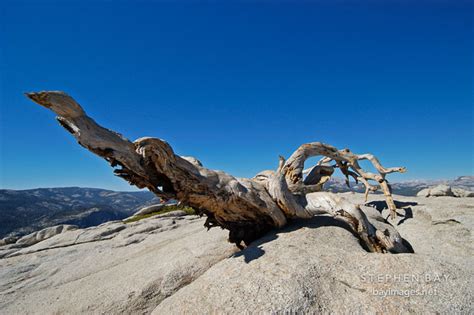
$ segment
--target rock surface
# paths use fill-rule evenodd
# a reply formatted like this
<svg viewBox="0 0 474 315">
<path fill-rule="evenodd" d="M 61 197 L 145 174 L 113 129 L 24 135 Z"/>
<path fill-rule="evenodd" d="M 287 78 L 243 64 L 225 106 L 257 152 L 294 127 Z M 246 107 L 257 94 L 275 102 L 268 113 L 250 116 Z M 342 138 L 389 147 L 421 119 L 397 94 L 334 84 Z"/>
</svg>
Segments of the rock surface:
<svg viewBox="0 0 474 315">
<path fill-rule="evenodd" d="M 460 188 L 453 188 L 447 185 L 442 184 L 433 187 L 427 188 L 421 190 L 417 193 L 417 197 L 431 197 L 450 196 L 463 198 L 470 197 L 474 197 L 474 191 L 472 191 Z"/>
<path fill-rule="evenodd" d="M 70 225 L 56 225 L 58 226 L 49 227 L 39 231 L 24 236 L 17 240 L 15 244 L 21 246 L 27 247 L 35 244 L 45 240 L 59 234 L 67 231 L 76 230 L 78 226 Z"/>
<path fill-rule="evenodd" d="M 438 197 L 441 196 L 453 196 L 453 194 L 450 186 L 444 185 L 438 185 L 430 189 L 430 196 Z"/>
<path fill-rule="evenodd" d="M 426 188 L 421 190 L 417 193 L 417 197 L 429 197 L 431 189 L 430 188 Z"/>
<path fill-rule="evenodd" d="M 151 213 L 160 211 L 164 208 L 168 206 L 175 206 L 178 204 L 176 203 L 164 203 L 160 204 L 156 204 L 144 207 L 139 210 L 133 214 L 130 218 L 131 218 L 144 215 L 151 214 Z"/>
<path fill-rule="evenodd" d="M 474 191 L 471 191 L 459 188 L 452 188 L 452 193 L 453 191 L 454 196 L 463 198 L 468 197 L 474 197 Z"/>
<path fill-rule="evenodd" d="M 400 216 L 396 223 L 399 231 L 415 250 L 415 254 L 371 254 L 362 249 L 357 239 L 340 223 L 329 217 L 316 217 L 310 220 L 294 222 L 284 229 L 271 232 L 241 252 L 226 241 L 227 233 L 219 229 L 206 230 L 202 226 L 204 220 L 195 216 L 153 217 L 129 224 L 110 222 L 96 227 L 65 232 L 26 248 L 0 247 L 5 257 L 0 260 L 0 313 L 10 314 L 97 313 L 169 314 L 306 312 L 323 313 L 376 313 L 472 313 L 474 309 L 472 259 L 474 253 L 472 239 L 474 199 L 468 198 L 439 197 L 435 198 L 404 197 L 396 196 Z M 373 207 L 387 217 L 383 196 L 371 195 L 366 207 Z M 348 199 L 363 203 L 363 195 L 344 193 Z"/>
<path fill-rule="evenodd" d="M 149 214 L 155 212 L 162 210 L 166 205 L 164 204 L 154 204 L 156 205 L 152 205 L 145 207 L 142 208 L 133 214 L 132 217 Z"/>
<path fill-rule="evenodd" d="M 158 217 L 127 224 L 120 222 L 109 222 L 97 227 L 66 232 L 29 247 L 20 249 L 10 253 L 8 258 L 0 259 L 0 314 L 56 314 L 105 313 L 113 314 L 122 313 L 149 313 L 164 299 L 197 278 L 212 265 L 232 255 L 236 249 L 225 241 L 227 236 L 224 231 L 215 229 L 208 232 L 202 227 L 203 221 L 195 216 L 190 217 Z"/>
</svg>

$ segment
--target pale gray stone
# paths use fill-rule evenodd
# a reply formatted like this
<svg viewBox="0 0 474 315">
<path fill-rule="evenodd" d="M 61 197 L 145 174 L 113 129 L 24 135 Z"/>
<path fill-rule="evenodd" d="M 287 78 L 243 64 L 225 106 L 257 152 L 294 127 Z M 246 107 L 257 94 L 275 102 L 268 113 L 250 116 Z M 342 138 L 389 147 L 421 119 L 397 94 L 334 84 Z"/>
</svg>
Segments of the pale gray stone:
<svg viewBox="0 0 474 315">
<path fill-rule="evenodd" d="M 96 227 L 65 232 L 25 248 L 6 248 L 3 252 L 8 252 L 0 262 L 0 308 L 4 314 L 106 313 L 147 314 L 259 313 L 296 312 L 321 313 L 473 313 L 473 292 L 472 259 L 474 252 L 472 239 L 474 199 L 470 198 L 430 198 L 394 196 L 400 216 L 394 223 L 397 229 L 415 250 L 415 254 L 373 254 L 365 251 L 355 236 L 331 217 L 325 216 L 294 222 L 283 229 L 272 231 L 243 251 L 239 251 L 227 241 L 227 232 L 220 229 L 212 229 L 208 232 L 203 226 L 204 219 L 193 216 L 154 217 L 127 224 L 118 221 L 106 223 Z M 381 224 L 388 215 L 383 195 L 369 195 L 369 202 L 363 210 Z M 343 194 L 353 202 L 364 203 L 363 194 Z"/>
<path fill-rule="evenodd" d="M 56 225 L 58 226 L 49 227 L 33 233 L 24 236 L 17 240 L 15 244 L 26 247 L 26 246 L 30 246 L 40 242 L 67 231 L 76 230 L 78 226 L 70 225 Z"/>
<path fill-rule="evenodd" d="M 432 189 L 428 188 L 426 188 L 421 190 L 415 195 L 418 197 L 429 197 L 430 195 L 430 190 Z"/>
<path fill-rule="evenodd" d="M 149 214 L 155 212 L 157 212 L 161 210 L 165 207 L 171 205 L 176 205 L 176 203 L 172 204 L 157 204 L 141 208 L 140 210 L 135 213 L 134 213 L 132 217 Z"/>
<path fill-rule="evenodd" d="M 441 197 L 450 196 L 463 198 L 470 197 L 474 197 L 474 191 L 472 191 L 465 189 L 457 187 L 452 187 L 445 185 L 438 185 L 430 188 L 426 188 L 422 190 L 417 193 L 417 197 Z"/>
<path fill-rule="evenodd" d="M 436 186 L 431 188 L 430 191 L 430 197 L 449 196 L 454 196 L 450 186 L 444 185 L 438 185 Z"/>
<path fill-rule="evenodd" d="M 452 188 L 452 191 L 455 197 L 474 197 L 474 191 L 471 191 L 459 188 Z"/>
</svg>

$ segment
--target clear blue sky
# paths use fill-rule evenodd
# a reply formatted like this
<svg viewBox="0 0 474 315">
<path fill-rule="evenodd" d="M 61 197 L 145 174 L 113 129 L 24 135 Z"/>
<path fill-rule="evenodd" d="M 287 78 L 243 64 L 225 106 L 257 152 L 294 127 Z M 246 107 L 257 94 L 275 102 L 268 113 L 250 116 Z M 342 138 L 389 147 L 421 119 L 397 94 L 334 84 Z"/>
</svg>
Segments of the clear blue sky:
<svg viewBox="0 0 474 315">
<path fill-rule="evenodd" d="M 473 1 L 383 1 L 278 3 L 179 3 L 151 1 L 116 2 L 68 1 L 6 1 L 0 3 L 1 47 L 1 183 L 2 188 L 19 188 L 65 186 L 83 186 L 130 190 L 128 184 L 113 176 L 107 163 L 81 148 L 70 135 L 57 124 L 53 114 L 27 100 L 21 93 L 46 89 L 63 90 L 75 97 L 100 124 L 118 131 L 133 140 L 142 136 L 155 136 L 167 140 L 178 154 L 196 156 L 209 168 L 225 170 L 237 176 L 250 177 L 260 170 L 276 168 L 279 153 L 287 156 L 302 143 L 314 141 L 326 142 L 341 148 L 348 147 L 357 153 L 372 152 L 387 166 L 405 165 L 409 170 L 407 174 L 391 176 L 396 181 L 420 178 L 445 178 L 473 174 Z"/>
</svg>

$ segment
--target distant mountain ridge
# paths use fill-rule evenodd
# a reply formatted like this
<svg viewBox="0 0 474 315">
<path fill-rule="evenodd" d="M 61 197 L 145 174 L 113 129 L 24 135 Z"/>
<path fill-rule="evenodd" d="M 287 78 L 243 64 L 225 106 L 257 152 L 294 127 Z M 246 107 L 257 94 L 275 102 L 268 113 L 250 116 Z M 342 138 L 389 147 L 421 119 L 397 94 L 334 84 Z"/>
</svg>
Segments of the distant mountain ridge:
<svg viewBox="0 0 474 315">
<path fill-rule="evenodd" d="M 65 188 L 43 188 L 23 190 L 14 190 L 4 189 L 0 190 L 0 238 L 10 235 L 24 235 L 46 227 L 61 224 L 72 224 L 83 228 L 97 225 L 112 220 L 120 220 L 129 216 L 144 206 L 160 202 L 157 198 L 149 191 L 125 192 L 118 192 L 109 190 L 93 188 L 67 187 Z"/>
<path fill-rule="evenodd" d="M 454 188 L 460 188 L 473 191 L 474 189 L 474 176 L 460 176 L 453 180 L 415 180 L 389 183 L 393 194 L 407 196 L 414 196 L 422 189 L 442 184 L 450 186 Z M 349 191 L 364 192 L 365 188 L 361 183 L 357 184 L 351 179 L 350 188 L 348 188 L 344 180 L 340 178 L 331 178 L 325 185 L 325 190 L 336 192 L 345 192 Z"/>
</svg>

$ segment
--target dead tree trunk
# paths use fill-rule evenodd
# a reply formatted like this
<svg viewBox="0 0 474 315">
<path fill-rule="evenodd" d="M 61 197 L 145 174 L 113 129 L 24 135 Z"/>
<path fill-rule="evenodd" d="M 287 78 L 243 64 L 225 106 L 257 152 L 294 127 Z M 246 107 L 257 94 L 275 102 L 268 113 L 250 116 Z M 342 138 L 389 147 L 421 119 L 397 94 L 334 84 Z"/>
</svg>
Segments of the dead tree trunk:
<svg viewBox="0 0 474 315">
<path fill-rule="evenodd" d="M 229 230 L 229 241 L 242 248 L 241 242 L 248 244 L 272 228 L 284 226 L 290 218 L 308 218 L 318 214 L 330 214 L 348 224 L 358 236 L 367 249 L 374 252 L 408 252 L 396 230 L 388 223 L 368 217 L 358 205 L 353 204 L 334 194 L 327 192 L 321 192 L 323 184 L 330 178 L 335 168 L 339 168 L 349 181 L 349 176 L 364 183 L 367 193 L 382 188 L 392 215 L 396 215 L 396 209 L 385 175 L 394 172 L 405 172 L 404 168 L 384 168 L 372 154 L 355 155 L 347 149 L 339 150 L 329 145 L 316 142 L 302 145 L 286 160 L 281 157 L 277 171 L 263 171 L 251 179 L 237 178 L 223 172 L 207 169 L 195 158 L 177 156 L 167 142 L 156 138 L 141 138 L 132 142 L 118 133 L 102 127 L 89 117 L 75 100 L 63 92 L 51 91 L 25 94 L 32 100 L 56 113 L 58 122 L 75 137 L 81 146 L 104 158 L 115 168 L 114 173 L 140 188 L 146 188 L 164 200 L 175 199 L 194 208 L 207 216 L 206 227 L 219 226 Z M 367 159 L 377 168 L 378 174 L 366 172 L 359 165 L 357 161 Z M 313 156 L 323 156 L 317 165 L 307 171 L 303 170 L 305 160 Z M 368 181 L 375 181 L 375 185 L 371 185 Z M 328 165 L 333 160 L 335 165 Z"/>
</svg>

